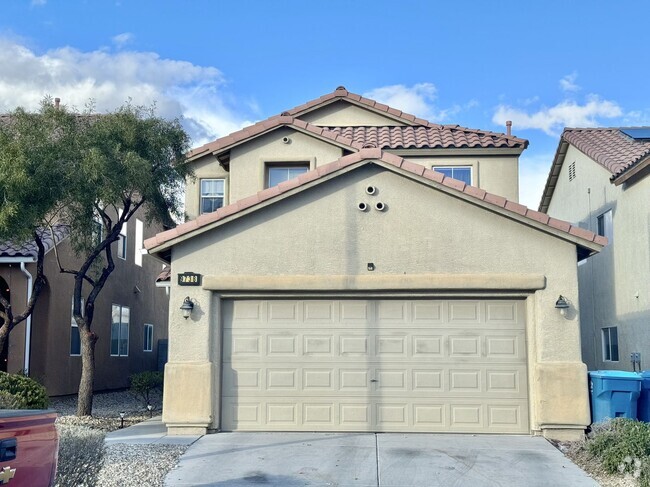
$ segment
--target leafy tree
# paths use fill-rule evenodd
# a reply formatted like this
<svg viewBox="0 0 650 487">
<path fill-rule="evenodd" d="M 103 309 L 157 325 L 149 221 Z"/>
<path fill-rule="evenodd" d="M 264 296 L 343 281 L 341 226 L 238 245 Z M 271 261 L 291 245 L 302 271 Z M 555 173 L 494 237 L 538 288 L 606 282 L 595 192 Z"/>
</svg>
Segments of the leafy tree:
<svg viewBox="0 0 650 487">
<path fill-rule="evenodd" d="M 32 230 L 62 222 L 69 226 L 71 244 L 79 257 L 80 265 L 73 267 L 64 266 L 57 255 L 60 272 L 70 274 L 74 278 L 73 315 L 79 329 L 81 344 L 82 368 L 77 411 L 78 415 L 91 415 L 95 366 L 94 352 L 98 336 L 92 329 L 95 302 L 115 267 L 113 254 L 123 226 L 139 211 L 144 212 L 146 220 L 171 225 L 173 217 L 181 214 L 179 194 L 180 186 L 189 173 L 183 157 L 189 147 L 189 139 L 178 120 L 168 121 L 156 116 L 152 108 L 139 107 L 127 104 L 113 112 L 99 115 L 88 112 L 81 114 L 69 111 L 64 107 L 53 109 L 49 100 L 44 100 L 39 114 L 32 114 L 33 122 L 26 131 L 15 130 L 16 124 L 10 123 L 5 127 L 6 135 L 0 137 L 0 161 L 5 160 L 3 140 L 9 140 L 8 147 L 22 140 L 21 149 L 36 137 L 47 135 L 53 146 L 51 178 L 59 178 L 54 184 L 33 188 L 35 192 L 28 195 L 16 191 L 8 221 L 23 220 L 15 229 L 28 227 Z M 29 150 L 14 150 L 9 154 L 8 163 L 15 165 L 14 172 L 20 173 L 19 166 L 36 167 L 39 162 Z M 0 228 L 6 227 L 7 234 L 14 234 L 12 223 L 4 224 L 3 208 L 0 212 Z M 44 202 L 37 211 L 27 211 L 33 201 L 42 197 Z M 18 110 L 9 117 L 28 115 Z M 50 121 L 60 119 L 66 122 L 57 124 Z M 98 221 L 103 231 L 97 231 Z"/>
</svg>

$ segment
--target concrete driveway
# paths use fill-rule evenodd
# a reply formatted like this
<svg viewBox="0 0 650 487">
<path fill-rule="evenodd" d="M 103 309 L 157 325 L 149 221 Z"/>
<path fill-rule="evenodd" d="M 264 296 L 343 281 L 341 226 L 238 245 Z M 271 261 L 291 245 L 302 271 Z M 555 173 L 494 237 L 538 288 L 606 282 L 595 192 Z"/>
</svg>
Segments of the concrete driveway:
<svg viewBox="0 0 650 487">
<path fill-rule="evenodd" d="M 309 486 L 354 486 L 358 487 L 395 486 L 469 486 L 474 487 L 513 486 L 599 486 L 595 482 L 544 439 L 540 437 L 515 436 L 345 433 L 220 433 L 202 437 L 187 450 L 177 467 L 167 474 L 165 486 L 279 486 L 286 487 Z"/>
</svg>

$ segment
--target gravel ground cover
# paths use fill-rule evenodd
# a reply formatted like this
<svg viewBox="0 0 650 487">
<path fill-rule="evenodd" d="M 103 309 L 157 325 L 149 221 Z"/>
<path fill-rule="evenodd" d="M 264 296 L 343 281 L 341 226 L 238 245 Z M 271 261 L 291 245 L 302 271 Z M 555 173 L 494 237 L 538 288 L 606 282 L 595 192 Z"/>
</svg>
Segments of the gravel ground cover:
<svg viewBox="0 0 650 487">
<path fill-rule="evenodd" d="M 83 452 L 78 452 L 79 460 L 71 453 L 82 469 L 88 469 L 87 482 L 75 482 L 75 485 L 83 485 L 103 487 L 124 486 L 152 487 L 163 486 L 165 476 L 178 462 L 188 446 L 152 444 L 133 445 L 127 444 L 113 444 L 104 448 L 101 468 L 91 476 L 86 461 L 97 461 L 93 459 L 83 459 Z M 128 391 L 95 394 L 93 404 L 93 416 L 75 417 L 77 396 L 71 396 L 52 398 L 49 406 L 60 414 L 56 421 L 59 428 L 65 428 L 73 449 L 75 443 L 88 434 L 87 428 L 105 433 L 119 429 L 121 425 L 120 412 L 125 412 L 124 428 L 150 418 L 150 414 L 145 405 Z M 153 415 L 159 415 L 161 411 L 162 396 L 155 392 L 152 396 Z M 56 485 L 65 485 L 60 482 Z"/>
</svg>

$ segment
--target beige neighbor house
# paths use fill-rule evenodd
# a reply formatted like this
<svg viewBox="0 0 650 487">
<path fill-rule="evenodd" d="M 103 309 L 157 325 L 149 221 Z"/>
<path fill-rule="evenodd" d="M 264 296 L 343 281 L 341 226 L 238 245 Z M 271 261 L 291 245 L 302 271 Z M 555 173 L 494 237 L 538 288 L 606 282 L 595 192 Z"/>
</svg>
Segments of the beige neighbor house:
<svg viewBox="0 0 650 487">
<path fill-rule="evenodd" d="M 540 211 L 573 222 L 579 226 L 607 237 L 610 243 L 600 253 L 580 262 L 578 269 L 580 296 L 583 359 L 590 369 L 632 369 L 630 353 L 640 353 L 640 368 L 650 369 L 650 209 L 650 127 L 618 128 L 565 129 L 561 137 L 540 205 Z"/>
<path fill-rule="evenodd" d="M 166 354 L 167 324 L 169 299 L 165 289 L 157 288 L 154 281 L 162 269 L 160 263 L 142 254 L 143 239 L 154 235 L 158 229 L 146 224 L 143 217 L 137 218 L 137 214 L 124 227 L 115 252 L 115 268 L 96 302 L 93 329 L 99 336 L 95 352 L 96 368 L 95 391 L 128 387 L 130 374 L 147 370 L 157 370 L 159 362 L 166 360 L 166 355 L 158 357 L 158 344 L 162 342 Z M 51 396 L 72 394 L 78 391 L 81 372 L 81 347 L 78 328 L 72 316 L 73 276 L 59 272 L 51 236 L 48 230 L 44 235 L 45 254 L 44 267 L 48 283 L 42 292 L 31 317 L 14 328 L 9 337 L 7 346 L 0 357 L 0 370 L 13 373 L 24 372 L 41 382 Z M 14 307 L 14 312 L 22 312 L 27 302 L 36 268 L 37 247 L 33 241 L 20 246 L 0 242 L 0 289 Z M 55 233 L 60 257 L 64 266 L 71 268 L 79 264 L 70 244 L 65 227 L 57 225 Z"/>
<path fill-rule="evenodd" d="M 189 158 L 198 179 L 188 182 L 186 207 L 191 220 L 144 242 L 149 252 L 172 265 L 169 360 L 165 370 L 164 420 L 171 433 L 218 431 L 381 431 L 407 432 L 540 433 L 556 438 L 579 437 L 590 422 L 586 368 L 581 360 L 576 262 L 603 248 L 605 238 L 517 204 L 518 158 L 528 142 L 513 136 L 431 123 L 339 88 L 329 94 L 194 150 Z M 561 294 L 575 304 L 564 318 L 554 306 Z"/>
</svg>

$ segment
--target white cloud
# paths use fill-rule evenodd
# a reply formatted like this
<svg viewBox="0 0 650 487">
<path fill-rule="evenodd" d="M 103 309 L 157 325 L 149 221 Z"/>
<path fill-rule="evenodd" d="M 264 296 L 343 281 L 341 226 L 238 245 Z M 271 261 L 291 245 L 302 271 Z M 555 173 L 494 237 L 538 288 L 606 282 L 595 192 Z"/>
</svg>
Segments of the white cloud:
<svg viewBox="0 0 650 487">
<path fill-rule="evenodd" d="M 448 121 L 449 117 L 453 116 L 464 110 L 467 110 L 478 106 L 478 101 L 473 99 L 463 105 L 457 104 L 447 108 L 440 108 L 436 106 L 437 92 L 437 88 L 431 83 L 418 83 L 410 87 L 400 84 L 376 88 L 363 94 L 363 96 L 424 119 L 437 122 L 441 122 Z"/>
<path fill-rule="evenodd" d="M 519 202 L 524 205 L 532 209 L 537 210 L 540 202 L 542 193 L 544 188 L 554 155 L 553 153 L 549 153 L 529 155 L 527 150 L 520 156 L 519 173 Z"/>
<path fill-rule="evenodd" d="M 134 34 L 127 32 L 125 32 L 112 37 L 112 42 L 119 48 L 120 48 L 132 42 L 134 38 Z"/>
<path fill-rule="evenodd" d="M 577 72 L 574 72 L 570 74 L 565 76 L 559 81 L 560 87 L 562 91 L 569 92 L 575 92 L 580 91 L 581 87 L 575 83 L 577 76 Z"/>
<path fill-rule="evenodd" d="M 225 82 L 222 74 L 217 68 L 197 66 L 189 62 L 161 58 L 154 52 L 121 52 L 113 53 L 102 50 L 83 52 L 70 47 L 59 48 L 38 54 L 26 47 L 23 43 L 5 38 L 0 38 L 0 65 L 11 67 L 0 71 L 0 112 L 5 112 L 21 106 L 27 109 L 36 109 L 45 95 L 60 97 L 63 104 L 81 109 L 93 98 L 97 112 L 115 109 L 129 99 L 135 104 L 144 105 L 156 104 L 158 114 L 166 118 L 184 117 L 184 123 L 193 140 L 195 146 L 241 128 L 251 122 L 235 114 L 231 99 L 225 96 Z"/>
<path fill-rule="evenodd" d="M 616 102 L 602 99 L 596 95 L 588 95 L 583 105 L 571 100 L 565 100 L 552 107 L 543 107 L 537 111 L 531 113 L 506 105 L 499 105 L 492 118 L 493 122 L 500 125 L 505 124 L 506 120 L 513 120 L 513 125 L 520 129 L 539 129 L 552 136 L 556 136 L 563 127 L 586 127 L 600 125 L 599 119 L 620 117 L 623 113 L 620 107 Z"/>
</svg>

